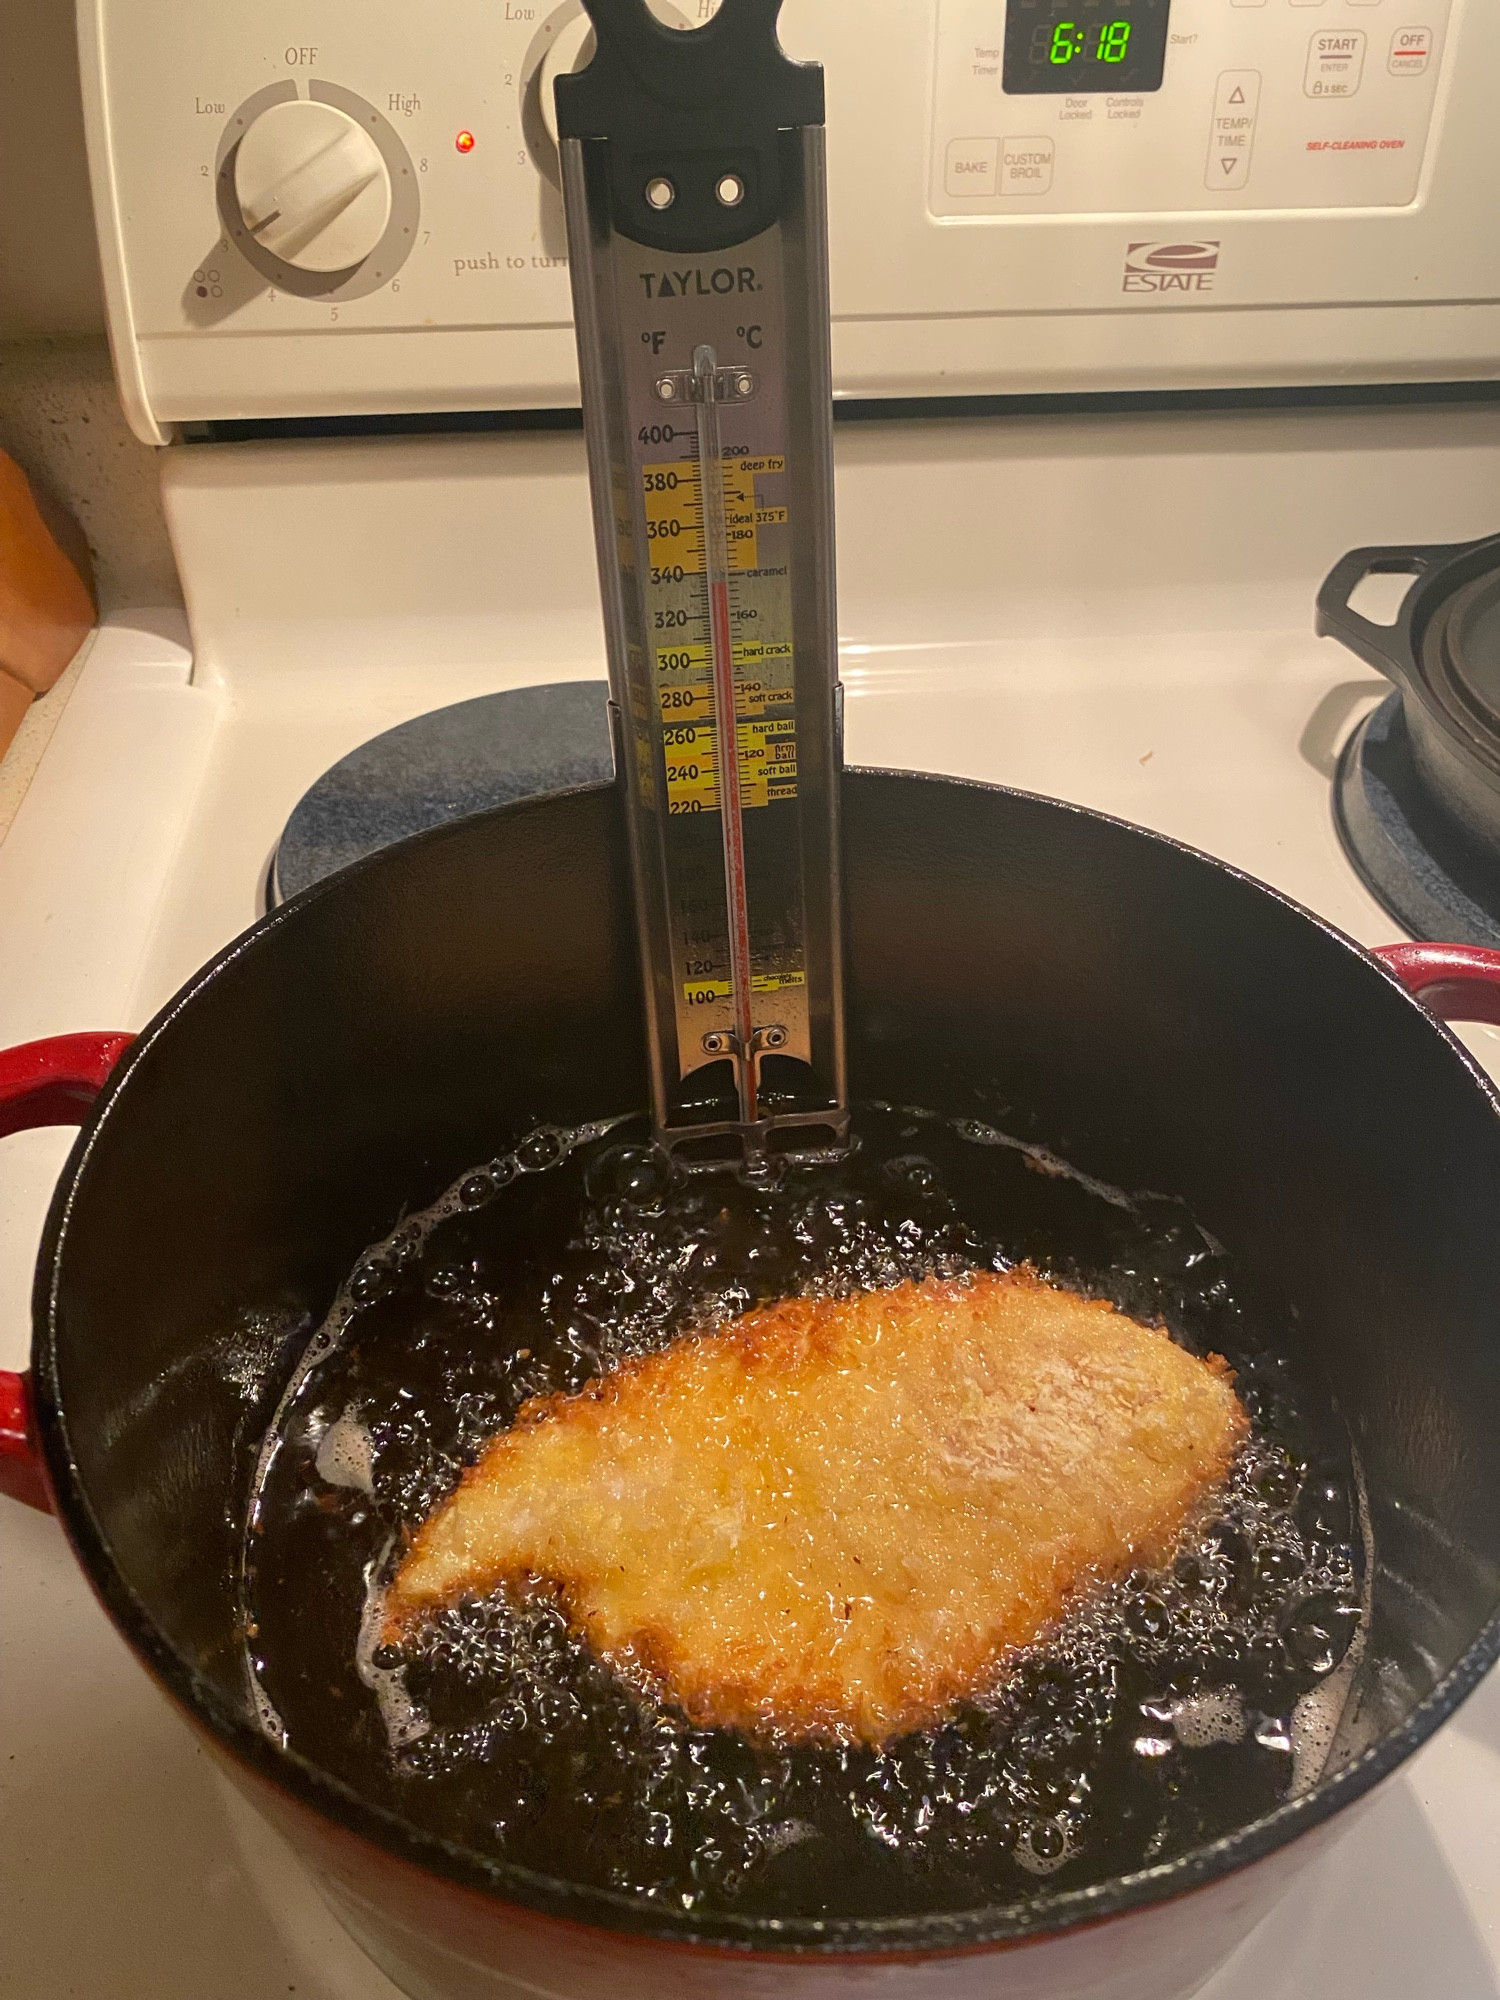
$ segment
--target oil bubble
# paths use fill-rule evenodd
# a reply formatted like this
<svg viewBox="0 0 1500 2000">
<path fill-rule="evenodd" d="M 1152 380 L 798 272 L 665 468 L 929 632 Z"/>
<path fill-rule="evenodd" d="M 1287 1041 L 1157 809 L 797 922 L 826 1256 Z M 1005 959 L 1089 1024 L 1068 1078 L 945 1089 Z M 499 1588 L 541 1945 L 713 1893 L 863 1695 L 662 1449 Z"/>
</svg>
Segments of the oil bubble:
<svg viewBox="0 0 1500 2000">
<path fill-rule="evenodd" d="M 394 1275 L 389 1265 L 383 1261 L 371 1259 L 357 1267 L 349 1282 L 348 1289 L 351 1298 L 359 1305 L 367 1305 L 385 1294 L 391 1287 Z"/>
<path fill-rule="evenodd" d="M 1061 1867 L 1068 1858 L 1070 1843 L 1066 1826 L 1058 1820 L 1040 1820 L 1027 1825 L 1014 1846 L 1014 1856 L 1019 1865 L 1033 1875 L 1047 1875 Z"/>
<path fill-rule="evenodd" d="M 653 1146 L 618 1145 L 602 1153 L 589 1167 L 586 1184 L 589 1195 L 596 1201 L 617 1201 L 638 1207 L 655 1207 L 661 1203 L 672 1183 L 675 1172 L 670 1159 L 663 1149 Z"/>
<path fill-rule="evenodd" d="M 1201 1546 L 1204 1554 L 1217 1570 L 1222 1580 L 1221 1591 L 1226 1605 L 1237 1611 L 1247 1611 L 1254 1601 L 1256 1589 L 1254 1554 L 1243 1528 L 1230 1521 L 1221 1520 L 1213 1525 Z"/>
<path fill-rule="evenodd" d="M 1252 1482 L 1257 1495 L 1271 1507 L 1279 1509 L 1289 1508 L 1296 1500 L 1302 1484 L 1302 1471 L 1289 1459 L 1278 1457 L 1264 1462 L 1255 1474 Z"/>
<path fill-rule="evenodd" d="M 1307 1671 L 1320 1675 L 1329 1674 L 1344 1657 L 1359 1625 L 1359 1609 L 1332 1593 L 1321 1593 L 1293 1606 L 1282 1627 L 1282 1641 L 1294 1663 Z"/>
<path fill-rule="evenodd" d="M 1210 1596 L 1222 1589 L 1227 1573 L 1226 1567 L 1221 1563 L 1216 1563 L 1211 1553 L 1201 1549 L 1190 1549 L 1177 1558 L 1173 1567 L 1173 1578 L 1189 1601 Z"/>
<path fill-rule="evenodd" d="M 1231 1625 L 1211 1633 L 1206 1643 L 1206 1655 L 1213 1665 L 1226 1671 L 1232 1672 L 1241 1668 L 1245 1660 L 1246 1646 L 1245 1636 Z"/>
<path fill-rule="evenodd" d="M 1304 1558 L 1300 1552 L 1289 1548 L 1274 1545 L 1257 1550 L 1254 1562 L 1255 1587 L 1258 1596 L 1282 1598 L 1290 1587 L 1303 1574 Z"/>
<path fill-rule="evenodd" d="M 419 1253 L 423 1245 L 425 1233 L 419 1225 L 414 1223 L 404 1223 L 391 1233 L 382 1247 L 384 1254 L 391 1264 L 398 1269 L 412 1262 Z"/>
<path fill-rule="evenodd" d="M 1259 1631 L 1251 1635 L 1245 1646 L 1243 1655 L 1247 1669 L 1252 1676 L 1259 1676 L 1264 1683 L 1274 1679 L 1284 1662 L 1283 1650 L 1277 1634 L 1270 1631 Z"/>
<path fill-rule="evenodd" d="M 1125 1609 L 1125 1621 L 1133 1636 L 1143 1640 L 1164 1640 L 1172 1631 L 1172 1617 L 1167 1605 L 1159 1596 L 1143 1595 L 1130 1600 Z"/>
<path fill-rule="evenodd" d="M 565 1155 L 567 1148 L 567 1136 L 556 1127 L 542 1126 L 535 1129 L 519 1142 L 515 1149 L 515 1159 L 521 1171 L 527 1173 L 543 1172 L 557 1165 Z"/>
</svg>

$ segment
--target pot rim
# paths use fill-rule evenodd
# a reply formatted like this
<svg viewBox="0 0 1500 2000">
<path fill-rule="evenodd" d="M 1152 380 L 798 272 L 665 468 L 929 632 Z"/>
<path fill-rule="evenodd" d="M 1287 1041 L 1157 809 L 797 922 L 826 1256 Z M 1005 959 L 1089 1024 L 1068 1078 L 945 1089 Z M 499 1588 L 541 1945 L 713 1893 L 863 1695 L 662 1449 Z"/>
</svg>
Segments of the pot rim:
<svg viewBox="0 0 1500 2000">
<path fill-rule="evenodd" d="M 43 1234 L 34 1283 L 32 1371 L 37 1427 L 60 1521 L 93 1589 L 128 1643 L 166 1692 L 257 1777 L 387 1854 L 499 1902 L 566 1923 L 720 1956 L 777 1960 L 891 1961 L 1025 1945 L 1157 1905 L 1271 1855 L 1370 1791 L 1428 1739 L 1500 1658 L 1500 1604 L 1447 1673 L 1399 1725 L 1336 1773 L 1242 1828 L 1166 1862 L 1083 1887 L 965 1911 L 888 1918 L 786 1919 L 675 1911 L 626 1892 L 577 1885 L 482 1854 L 417 1827 L 290 1749 L 277 1746 L 174 1647 L 117 1567 L 75 1462 L 57 1376 L 58 1274 L 76 1198 L 98 1138 L 128 1090 L 138 1065 L 188 1006 L 246 953 L 257 951 L 286 923 L 349 880 L 419 845 L 460 837 L 479 819 L 537 811 L 551 800 L 613 789 L 595 782 L 513 801 L 392 843 L 303 891 L 250 926 L 189 979 L 129 1046 L 79 1132 L 54 1190 Z M 1165 834 L 1079 804 L 979 780 L 875 767 L 847 767 L 845 778 L 900 780 L 998 794 L 1056 813 L 1090 819 L 1214 869 L 1304 920 L 1360 964 L 1441 1039 L 1500 1117 L 1500 1091 L 1455 1034 L 1420 1005 L 1390 970 L 1337 926 L 1245 871 Z"/>
</svg>

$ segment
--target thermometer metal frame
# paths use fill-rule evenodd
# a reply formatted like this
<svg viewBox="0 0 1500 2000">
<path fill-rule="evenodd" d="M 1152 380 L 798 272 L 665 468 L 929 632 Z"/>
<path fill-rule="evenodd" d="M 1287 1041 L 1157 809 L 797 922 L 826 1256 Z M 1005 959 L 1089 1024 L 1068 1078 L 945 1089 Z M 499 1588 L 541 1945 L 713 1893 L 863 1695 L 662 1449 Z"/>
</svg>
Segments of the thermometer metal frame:
<svg viewBox="0 0 1500 2000">
<path fill-rule="evenodd" d="M 610 671 L 613 741 L 629 831 L 657 1139 L 688 1166 L 769 1170 L 775 1159 L 836 1156 L 847 1139 L 838 814 L 841 721 L 834 591 L 832 439 L 821 72 L 783 56 L 773 34 L 778 0 L 727 0 L 711 23 L 690 32 L 663 28 L 640 0 L 587 0 L 599 46 L 589 70 L 558 81 L 557 102 L 585 424 Z"/>
</svg>

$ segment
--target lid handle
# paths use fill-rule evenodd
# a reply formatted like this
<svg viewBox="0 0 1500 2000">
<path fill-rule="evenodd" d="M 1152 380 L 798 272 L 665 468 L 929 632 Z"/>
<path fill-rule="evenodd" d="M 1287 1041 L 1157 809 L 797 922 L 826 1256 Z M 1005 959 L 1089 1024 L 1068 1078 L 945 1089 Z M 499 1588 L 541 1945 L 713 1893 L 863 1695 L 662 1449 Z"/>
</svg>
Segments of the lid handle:
<svg viewBox="0 0 1500 2000">
<path fill-rule="evenodd" d="M 1329 573 L 1318 593 L 1315 624 L 1317 635 L 1334 637 L 1375 669 L 1401 686 L 1409 686 L 1417 672 L 1411 637 L 1411 592 L 1406 595 L 1395 623 L 1387 625 L 1370 620 L 1353 609 L 1350 600 L 1361 584 L 1371 575 L 1392 574 L 1420 577 L 1467 545 L 1388 545 L 1359 548 L 1344 556 Z"/>
</svg>

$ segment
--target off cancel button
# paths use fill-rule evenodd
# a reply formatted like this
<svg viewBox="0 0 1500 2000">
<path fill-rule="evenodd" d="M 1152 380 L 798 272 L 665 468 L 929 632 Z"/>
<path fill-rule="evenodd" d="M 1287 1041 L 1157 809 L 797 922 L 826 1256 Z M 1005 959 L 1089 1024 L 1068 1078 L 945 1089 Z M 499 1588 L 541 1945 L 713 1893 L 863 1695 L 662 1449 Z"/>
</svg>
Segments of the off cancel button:
<svg viewBox="0 0 1500 2000">
<path fill-rule="evenodd" d="M 946 155 L 945 185 L 948 195 L 958 197 L 991 197 L 995 195 L 1000 147 L 1000 140 L 993 138 L 968 138 L 949 141 Z"/>
<path fill-rule="evenodd" d="M 1039 195 L 1049 191 L 1052 183 L 1055 148 L 1053 139 L 1043 136 L 1005 137 L 1001 142 L 999 193 L 1004 196 Z"/>
<path fill-rule="evenodd" d="M 1388 67 L 1391 75 L 1421 75 L 1427 70 L 1432 50 L 1433 34 L 1431 28 L 1424 26 L 1409 26 L 1396 30 L 1393 36 L 1389 54 Z"/>
</svg>

